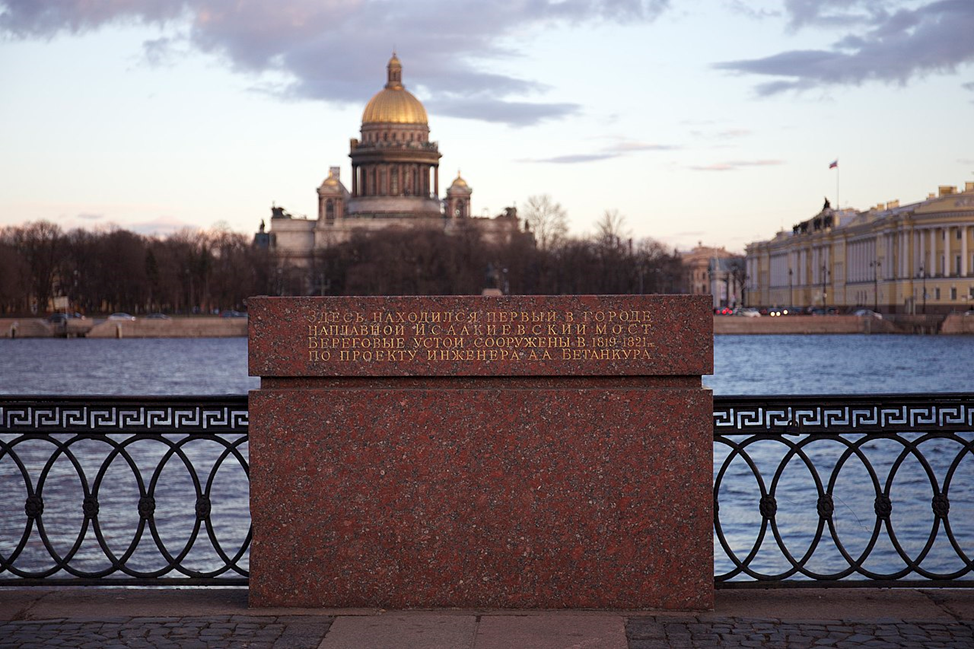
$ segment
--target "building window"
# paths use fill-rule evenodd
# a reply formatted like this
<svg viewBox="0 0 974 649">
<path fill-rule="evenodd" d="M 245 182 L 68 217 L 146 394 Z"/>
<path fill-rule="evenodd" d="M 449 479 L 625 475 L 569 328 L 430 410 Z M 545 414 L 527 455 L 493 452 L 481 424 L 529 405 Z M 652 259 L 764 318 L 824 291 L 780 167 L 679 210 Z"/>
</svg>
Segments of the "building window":
<svg viewBox="0 0 974 649">
<path fill-rule="evenodd" d="M 326 203 L 326 218 L 330 219 L 334 218 L 334 201 L 330 199 Z"/>
<path fill-rule="evenodd" d="M 950 298 L 953 302 L 957 300 L 957 291 L 956 287 L 951 287 L 950 292 Z"/>
<path fill-rule="evenodd" d="M 961 240 L 962 236 L 962 229 L 958 227 L 955 231 L 957 240 Z"/>
<path fill-rule="evenodd" d="M 390 193 L 395 196 L 399 194 L 399 185 L 398 168 L 393 166 L 391 170 L 390 181 L 391 188 Z"/>
<path fill-rule="evenodd" d="M 936 300 L 940 300 L 941 298 L 941 290 L 939 287 L 935 288 L 935 294 L 934 296 Z"/>
<path fill-rule="evenodd" d="M 961 257 L 962 256 L 958 255 L 955 258 L 955 275 L 960 275 L 961 273 Z"/>
</svg>

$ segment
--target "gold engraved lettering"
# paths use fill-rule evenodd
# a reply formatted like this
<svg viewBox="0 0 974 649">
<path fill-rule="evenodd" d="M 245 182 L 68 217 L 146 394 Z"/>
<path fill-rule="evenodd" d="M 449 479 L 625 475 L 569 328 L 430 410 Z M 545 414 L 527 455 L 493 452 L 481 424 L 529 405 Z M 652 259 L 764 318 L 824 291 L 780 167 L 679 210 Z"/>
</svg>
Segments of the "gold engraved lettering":
<svg viewBox="0 0 974 649">
<path fill-rule="evenodd" d="M 543 363 L 554 360 L 584 362 L 614 361 L 618 362 L 651 360 L 655 344 L 652 335 L 652 313 L 646 310 L 604 309 L 570 311 L 538 310 L 477 311 L 441 309 L 425 311 L 384 311 L 324 310 L 308 309 L 303 316 L 307 326 L 308 362 L 384 363 L 435 362 L 520 362 Z"/>
</svg>

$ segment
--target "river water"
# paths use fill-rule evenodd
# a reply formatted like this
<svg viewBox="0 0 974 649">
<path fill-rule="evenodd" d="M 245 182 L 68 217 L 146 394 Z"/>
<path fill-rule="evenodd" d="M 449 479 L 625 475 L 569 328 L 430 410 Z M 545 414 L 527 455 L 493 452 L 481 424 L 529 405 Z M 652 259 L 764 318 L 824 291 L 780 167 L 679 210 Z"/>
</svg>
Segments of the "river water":
<svg viewBox="0 0 974 649">
<path fill-rule="evenodd" d="M 974 338 L 938 336 L 718 336 L 715 340 L 715 373 L 703 380 L 718 395 L 776 395 L 974 392 Z M 247 340 L 242 338 L 212 339 L 0 339 L 0 395 L 241 395 L 259 386 L 258 379 L 247 376 Z M 111 445 L 86 442 L 75 447 L 89 477 L 105 465 L 104 492 L 99 498 L 101 531 L 117 556 L 133 542 L 132 528 L 138 525 L 138 480 L 132 468 L 117 460 L 105 464 Z M 230 555 L 245 541 L 248 521 L 247 475 L 233 462 L 213 469 L 220 448 L 202 446 L 189 452 L 205 466 L 199 479 L 215 475 L 214 532 Z M 895 498 L 893 518 L 898 542 L 912 556 L 921 551 L 936 523 L 930 509 L 932 490 L 922 468 L 910 458 L 896 476 L 897 495 L 909 491 L 908 499 Z M 854 463 L 837 480 L 835 526 L 844 546 L 855 556 L 868 544 L 873 530 L 874 492 L 865 466 Z M 192 536 L 196 516 L 186 515 L 196 498 L 191 474 L 172 462 L 160 473 L 155 512 L 158 536 L 171 554 L 177 554 Z M 736 460 L 721 491 L 721 523 L 736 553 L 746 554 L 754 544 L 761 521 L 757 505 L 758 483 L 753 472 L 742 460 Z M 82 488 L 76 470 L 63 460 L 53 466 L 46 487 L 44 521 L 57 553 L 66 554 L 77 540 L 84 521 L 77 503 Z M 795 464 L 786 469 L 778 487 L 778 525 L 801 548 L 788 547 L 799 556 L 814 534 L 818 519 L 815 510 L 816 487 L 808 471 Z M 957 464 L 950 501 L 953 530 L 962 550 L 974 556 L 974 453 Z M 0 508 L 0 555 L 7 558 L 21 539 L 27 520 L 22 504 Z M 27 491 L 18 468 L 0 448 L 0 502 L 23 503 Z M 957 555 L 940 534 L 923 565 L 942 572 L 959 568 Z M 885 573 L 903 564 L 889 538 L 881 535 L 869 567 Z M 34 570 L 52 563 L 35 529 L 17 566 Z M 89 528 L 74 563 L 93 570 L 107 565 Z M 929 444 L 925 451 L 940 476 L 959 455 L 956 444 Z M 772 540 L 765 540 L 754 564 L 771 573 L 788 565 Z M 186 561 L 202 571 L 220 564 L 213 548 L 202 539 L 196 542 Z M 164 565 L 153 544 L 143 539 L 130 563 L 146 570 Z M 132 452 L 143 480 L 148 482 L 163 450 L 142 448 Z M 51 445 L 18 446 L 20 457 L 29 459 L 36 477 L 51 454 Z M 902 448 L 883 444 L 867 450 L 878 471 L 887 470 Z M 769 485 L 780 449 L 754 451 L 754 462 Z M 826 481 L 839 455 L 835 449 L 808 449 Z M 836 544 L 823 543 L 815 558 L 824 566 L 843 564 Z M 719 575 L 733 565 L 719 545 L 715 549 L 715 569 Z M 57 489 L 73 494 L 71 503 L 57 503 Z M 715 448 L 716 466 L 727 456 L 727 448 Z M 11 438 L 0 433 L 0 443 Z"/>
<path fill-rule="evenodd" d="M 751 395 L 974 392 L 974 338 L 959 336 L 784 335 L 780 336 L 716 336 L 714 349 L 715 373 L 703 379 L 716 395 Z M 199 339 L 0 339 L 0 394 L 41 395 L 212 395 L 243 394 L 259 386 L 259 379 L 247 376 L 247 341 L 243 338 L 205 338 Z"/>
</svg>

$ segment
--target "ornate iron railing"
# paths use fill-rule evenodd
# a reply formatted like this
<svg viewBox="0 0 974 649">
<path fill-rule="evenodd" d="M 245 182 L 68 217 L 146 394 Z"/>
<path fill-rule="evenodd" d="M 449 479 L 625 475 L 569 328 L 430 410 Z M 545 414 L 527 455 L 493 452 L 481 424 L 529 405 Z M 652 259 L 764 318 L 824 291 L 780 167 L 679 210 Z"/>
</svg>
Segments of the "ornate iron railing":
<svg viewBox="0 0 974 649">
<path fill-rule="evenodd" d="M 0 406 L 0 584 L 197 584 L 246 585 L 250 541 L 247 397 L 220 398 L 96 398 L 4 397 Z"/>
<path fill-rule="evenodd" d="M 714 492 L 715 584 L 722 588 L 797 586 L 974 586 L 974 395 L 878 395 L 839 397 L 716 397 L 714 407 Z M 246 585 L 250 542 L 247 398 L 243 397 L 183 398 L 0 397 L 0 584 L 167 584 Z"/>
<path fill-rule="evenodd" d="M 973 586 L 974 554 L 974 394 L 910 395 L 715 398 L 714 420 L 715 446 L 714 511 L 716 583 L 719 587 L 936 585 Z"/>
</svg>

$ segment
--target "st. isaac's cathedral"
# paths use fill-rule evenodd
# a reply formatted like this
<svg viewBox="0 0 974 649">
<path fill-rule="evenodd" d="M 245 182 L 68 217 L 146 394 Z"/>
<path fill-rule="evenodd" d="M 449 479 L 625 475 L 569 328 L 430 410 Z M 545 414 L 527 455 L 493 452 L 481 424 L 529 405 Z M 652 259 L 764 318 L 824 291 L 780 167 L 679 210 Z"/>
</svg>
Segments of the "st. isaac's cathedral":
<svg viewBox="0 0 974 649">
<path fill-rule="evenodd" d="M 472 189 L 459 173 L 446 190 L 445 199 L 440 199 L 439 160 L 441 156 L 437 142 L 430 141 L 427 113 L 422 103 L 402 85 L 402 64 L 394 53 L 387 66 L 387 83 L 367 104 L 363 113 L 360 139 L 350 139 L 351 176 L 349 189 L 340 177 L 340 167 L 333 166 L 317 190 L 318 220 L 292 217 L 283 207 L 273 207 L 269 233 L 262 222 L 256 241 L 296 266 L 304 266 L 314 252 L 348 240 L 354 231 L 372 232 L 393 226 L 440 228 L 449 233 L 465 227 L 476 227 L 486 239 L 498 242 L 507 241 L 519 231 L 519 221 L 512 207 L 496 218 L 472 217 L 471 204 Z"/>
</svg>

